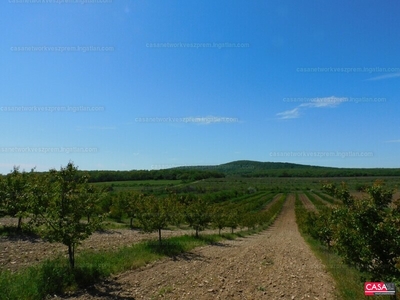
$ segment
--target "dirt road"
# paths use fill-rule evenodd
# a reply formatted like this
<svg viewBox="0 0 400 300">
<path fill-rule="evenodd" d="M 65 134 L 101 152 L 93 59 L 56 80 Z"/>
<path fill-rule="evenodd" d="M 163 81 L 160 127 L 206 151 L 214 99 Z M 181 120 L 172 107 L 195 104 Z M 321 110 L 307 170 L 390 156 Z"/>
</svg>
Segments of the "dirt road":
<svg viewBox="0 0 400 300">
<path fill-rule="evenodd" d="M 156 262 L 141 269 L 129 271 L 115 276 L 69 299 L 194 299 L 198 300 L 209 299 L 336 299 L 333 279 L 325 272 L 324 268 L 305 243 L 298 231 L 294 211 L 294 196 L 290 195 L 287 200 L 281 214 L 273 225 L 266 231 L 257 235 L 226 242 L 217 245 L 198 248 L 174 260 L 169 258 Z"/>
</svg>

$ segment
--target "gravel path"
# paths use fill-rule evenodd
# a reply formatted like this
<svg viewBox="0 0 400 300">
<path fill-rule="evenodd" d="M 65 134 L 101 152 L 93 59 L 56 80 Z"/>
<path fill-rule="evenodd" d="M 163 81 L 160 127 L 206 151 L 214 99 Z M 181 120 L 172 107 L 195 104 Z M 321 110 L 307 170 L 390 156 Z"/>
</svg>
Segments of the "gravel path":
<svg viewBox="0 0 400 300">
<path fill-rule="evenodd" d="M 84 291 L 68 299 L 194 299 L 198 300 L 209 299 L 336 299 L 333 279 L 326 272 L 322 264 L 313 254 L 300 235 L 295 221 L 294 206 L 295 196 L 289 195 L 281 214 L 270 228 L 261 234 L 224 242 L 219 245 L 200 247 L 175 259 L 169 258 L 154 263 L 140 269 L 129 271 L 115 276 Z"/>
</svg>

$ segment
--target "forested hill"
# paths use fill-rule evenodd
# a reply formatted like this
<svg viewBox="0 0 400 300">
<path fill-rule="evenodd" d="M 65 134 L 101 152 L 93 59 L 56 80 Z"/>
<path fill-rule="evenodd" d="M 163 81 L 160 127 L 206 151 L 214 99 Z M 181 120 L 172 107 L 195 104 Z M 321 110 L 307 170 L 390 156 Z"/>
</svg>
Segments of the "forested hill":
<svg viewBox="0 0 400 300">
<path fill-rule="evenodd" d="M 228 176 L 255 177 L 340 177 L 381 176 L 400 176 L 400 168 L 336 168 L 276 162 L 264 162 L 241 160 L 218 165 L 200 166 L 185 166 L 167 169 L 155 170 L 136 170 L 124 171 L 104 170 L 80 171 L 88 174 L 91 182 L 129 181 L 132 180 L 177 180 L 192 181 L 210 178 L 222 178 Z"/>
<path fill-rule="evenodd" d="M 400 176 L 400 168 L 342 168 L 326 167 L 277 162 L 261 162 L 255 161 L 241 160 L 219 165 L 211 166 L 191 166 L 176 168 L 178 169 L 212 171 L 225 174 L 227 176 L 233 175 L 247 177 L 344 177 L 367 176 Z"/>
</svg>

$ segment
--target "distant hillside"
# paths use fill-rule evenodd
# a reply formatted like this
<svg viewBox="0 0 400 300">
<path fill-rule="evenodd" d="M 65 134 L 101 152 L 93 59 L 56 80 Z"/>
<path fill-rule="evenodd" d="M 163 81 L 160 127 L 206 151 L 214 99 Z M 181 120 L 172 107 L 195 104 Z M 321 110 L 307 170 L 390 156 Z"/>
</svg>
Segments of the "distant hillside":
<svg viewBox="0 0 400 300">
<path fill-rule="evenodd" d="M 192 166 L 180 167 L 176 169 L 181 169 L 209 171 L 214 171 L 219 173 L 223 173 L 228 176 L 259 177 L 343 177 L 366 176 L 400 176 L 400 168 L 342 168 L 326 167 L 277 162 L 261 162 L 255 161 L 241 160 L 213 166 Z"/>
<path fill-rule="evenodd" d="M 106 170 L 93 170 L 89 171 L 81 170 L 80 172 L 88 174 L 90 177 L 89 182 L 127 181 L 134 180 L 175 180 L 192 181 L 210 178 L 222 178 L 228 176 L 255 177 L 350 177 L 373 176 L 383 177 L 386 176 L 400 176 L 400 168 L 339 168 L 304 165 L 291 163 L 275 162 L 263 162 L 244 160 L 240 160 L 218 165 L 198 166 L 185 166 L 167 169 L 153 170 L 132 170 L 128 171 Z"/>
</svg>

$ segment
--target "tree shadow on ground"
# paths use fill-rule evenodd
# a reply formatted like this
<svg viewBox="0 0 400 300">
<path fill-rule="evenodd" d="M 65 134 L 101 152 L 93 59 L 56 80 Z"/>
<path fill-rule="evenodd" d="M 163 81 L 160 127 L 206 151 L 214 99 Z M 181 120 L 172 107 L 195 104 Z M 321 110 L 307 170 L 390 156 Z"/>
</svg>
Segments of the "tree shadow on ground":
<svg viewBox="0 0 400 300">
<path fill-rule="evenodd" d="M 0 229 L 0 238 L 11 241 L 23 241 L 36 242 L 43 241 L 38 234 L 28 228 L 25 228 L 19 229 L 15 226 L 1 226 Z"/>
<path fill-rule="evenodd" d="M 70 293 L 67 295 L 58 296 L 62 299 L 67 299 L 73 297 L 79 298 L 80 297 L 85 297 L 85 295 L 89 295 L 93 297 L 101 297 L 102 299 L 125 300 L 133 300 L 137 299 L 133 296 L 125 295 L 128 294 L 124 290 L 121 284 L 113 280 L 106 279 L 100 283 L 90 286 L 83 290 L 76 292 Z"/>
<path fill-rule="evenodd" d="M 119 231 L 115 229 L 105 229 L 101 228 L 96 231 L 97 234 L 108 234 L 106 235 L 117 234 L 122 235 L 122 232 Z"/>
<path fill-rule="evenodd" d="M 173 256 L 172 259 L 174 261 L 183 261 L 181 260 L 187 261 L 191 261 L 195 260 L 200 261 L 206 261 L 206 259 L 204 256 L 190 252 L 184 252 L 186 253 L 182 253 L 176 256 Z"/>
<path fill-rule="evenodd" d="M 158 241 L 153 240 L 146 242 L 146 248 L 147 248 L 152 252 L 166 256 L 171 257 L 173 257 L 181 254 L 185 252 L 185 248 L 183 244 L 182 243 L 178 243 L 166 241 L 162 241 L 161 243 Z"/>
</svg>

